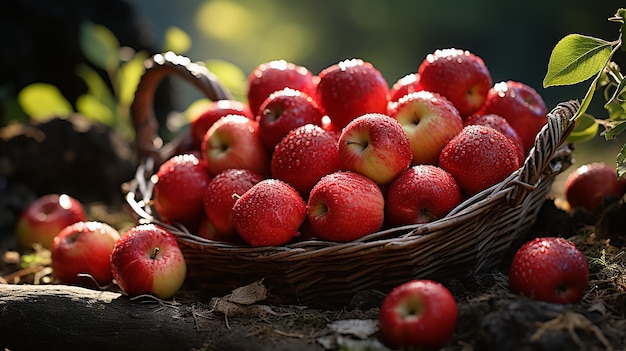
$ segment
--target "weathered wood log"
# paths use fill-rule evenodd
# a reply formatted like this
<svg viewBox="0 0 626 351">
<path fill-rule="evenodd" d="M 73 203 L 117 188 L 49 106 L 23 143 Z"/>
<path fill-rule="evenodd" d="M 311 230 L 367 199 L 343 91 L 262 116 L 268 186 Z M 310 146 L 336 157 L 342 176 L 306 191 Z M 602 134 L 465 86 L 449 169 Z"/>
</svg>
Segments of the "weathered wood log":
<svg viewBox="0 0 626 351">
<path fill-rule="evenodd" d="M 0 288 L 0 349 L 5 348 L 11 351 L 28 350 L 151 350 L 304 350 L 321 350 L 320 346 L 300 338 L 269 338 L 255 335 L 254 317 L 250 317 L 249 323 L 237 324 L 233 319 L 228 326 L 223 316 L 213 312 L 208 305 L 195 302 L 159 301 L 149 298 L 133 299 L 115 292 L 94 290 L 64 285 L 12 285 L 2 284 Z"/>
</svg>

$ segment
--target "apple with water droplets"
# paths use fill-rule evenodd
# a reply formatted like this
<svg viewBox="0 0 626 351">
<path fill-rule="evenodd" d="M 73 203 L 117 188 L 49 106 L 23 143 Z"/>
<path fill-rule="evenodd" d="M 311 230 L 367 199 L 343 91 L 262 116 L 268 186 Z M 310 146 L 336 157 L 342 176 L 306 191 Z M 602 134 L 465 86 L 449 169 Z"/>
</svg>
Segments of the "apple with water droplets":
<svg viewBox="0 0 626 351">
<path fill-rule="evenodd" d="M 131 297 L 143 294 L 153 294 L 160 299 L 168 299 L 179 291 L 185 280 L 187 269 L 185 259 L 174 235 L 164 228 L 153 224 L 141 224 L 130 229 L 117 240 L 110 257 L 111 270 L 114 278 L 120 288 Z"/>
</svg>

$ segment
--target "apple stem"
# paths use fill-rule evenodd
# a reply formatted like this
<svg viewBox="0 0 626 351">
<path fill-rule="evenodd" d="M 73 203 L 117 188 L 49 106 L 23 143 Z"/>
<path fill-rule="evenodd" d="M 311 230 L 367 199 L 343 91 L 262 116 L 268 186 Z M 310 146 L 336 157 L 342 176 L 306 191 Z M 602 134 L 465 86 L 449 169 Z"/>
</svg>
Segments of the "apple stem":
<svg viewBox="0 0 626 351">
<path fill-rule="evenodd" d="M 155 259 L 157 255 L 160 250 L 159 247 L 155 247 L 152 253 L 151 258 L 151 259 Z"/>
</svg>

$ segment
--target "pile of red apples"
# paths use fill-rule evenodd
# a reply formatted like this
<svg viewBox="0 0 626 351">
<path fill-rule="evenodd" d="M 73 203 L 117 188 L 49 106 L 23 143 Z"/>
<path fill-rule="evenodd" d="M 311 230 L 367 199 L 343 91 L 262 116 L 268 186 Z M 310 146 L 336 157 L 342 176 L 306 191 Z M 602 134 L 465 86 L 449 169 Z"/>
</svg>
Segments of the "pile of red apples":
<svg viewBox="0 0 626 351">
<path fill-rule="evenodd" d="M 372 64 L 359 59 L 346 60 L 330 66 L 314 76 L 307 68 L 283 61 L 262 63 L 249 75 L 248 102 L 229 100 L 214 101 L 191 122 L 188 136 L 193 148 L 178 153 L 161 164 L 154 179 L 153 205 L 161 222 L 185 226 L 190 232 L 206 239 L 247 247 L 277 246 L 300 240 L 353 241 L 385 228 L 429 222 L 443 217 L 464 199 L 500 182 L 521 166 L 538 132 L 547 121 L 545 104 L 536 91 L 521 82 L 509 81 L 493 84 L 489 71 L 481 58 L 467 51 L 447 49 L 428 54 L 416 71 L 398 80 L 390 87 L 382 75 Z M 114 281 L 124 292 L 132 296 L 149 293 L 161 298 L 171 297 L 182 287 L 186 273 L 185 260 L 174 235 L 165 228 L 152 224 L 137 225 L 122 235 L 105 223 L 88 221 L 81 203 L 68 195 L 49 194 L 31 204 L 20 217 L 16 231 L 20 248 L 27 249 L 38 243 L 51 250 L 54 275 L 63 283 L 104 286 Z"/>
<path fill-rule="evenodd" d="M 487 66 L 480 57 L 470 52 L 451 48 L 437 51 L 426 56 L 418 69 L 390 85 L 372 63 L 357 59 L 341 61 L 326 68 L 316 75 L 305 67 L 281 60 L 259 64 L 248 78 L 247 102 L 229 100 L 213 101 L 204 112 L 193 119 L 190 128 L 192 149 L 168 159 L 157 170 L 153 201 L 161 220 L 185 225 L 191 232 L 207 239 L 257 247 L 283 245 L 296 240 L 317 239 L 340 242 L 349 242 L 388 227 L 429 222 L 443 217 L 464 199 L 500 182 L 521 166 L 538 132 L 547 121 L 547 108 L 541 96 L 527 84 L 511 80 L 494 84 Z"/>
</svg>

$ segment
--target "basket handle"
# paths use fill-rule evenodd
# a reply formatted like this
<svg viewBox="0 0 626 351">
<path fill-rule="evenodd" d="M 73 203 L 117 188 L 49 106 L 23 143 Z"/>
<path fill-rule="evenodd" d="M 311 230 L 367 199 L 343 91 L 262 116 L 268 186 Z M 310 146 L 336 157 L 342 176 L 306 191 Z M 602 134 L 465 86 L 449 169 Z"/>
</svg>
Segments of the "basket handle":
<svg viewBox="0 0 626 351">
<path fill-rule="evenodd" d="M 145 70 L 139 82 L 131 108 L 131 115 L 135 134 L 135 146 L 140 162 L 148 158 L 152 158 L 157 166 L 163 162 L 172 155 L 180 142 L 180 140 L 175 140 L 161 147 L 162 142 L 158 136 L 158 123 L 154 111 L 154 96 L 158 86 L 164 77 L 171 75 L 179 77 L 193 85 L 208 98 L 213 101 L 229 99 L 233 98 L 231 94 L 219 81 L 216 76 L 212 73 L 201 63 L 192 62 L 189 58 L 170 52 L 155 54 L 144 62 Z"/>
<path fill-rule="evenodd" d="M 572 151 L 571 146 L 565 148 L 561 147 L 564 142 L 576 125 L 576 121 L 574 117 L 580 106 L 579 102 L 575 100 L 561 102 L 548 113 L 548 121 L 540 131 L 535 139 L 535 143 L 524 163 L 523 167 L 519 171 L 518 176 L 512 182 L 514 190 L 508 195 L 508 199 L 513 206 L 519 205 L 530 192 L 534 190 L 544 176 L 562 172 L 561 171 L 570 166 L 569 155 Z"/>
</svg>

